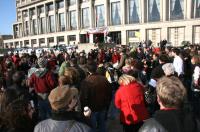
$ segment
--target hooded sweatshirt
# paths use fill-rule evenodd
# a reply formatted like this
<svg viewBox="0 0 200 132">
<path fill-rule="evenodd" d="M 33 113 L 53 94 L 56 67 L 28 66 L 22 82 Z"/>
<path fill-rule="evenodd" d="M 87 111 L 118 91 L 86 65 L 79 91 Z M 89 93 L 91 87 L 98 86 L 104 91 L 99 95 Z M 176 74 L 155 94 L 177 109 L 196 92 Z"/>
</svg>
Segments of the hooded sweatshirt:
<svg viewBox="0 0 200 132">
<path fill-rule="evenodd" d="M 41 68 L 37 69 L 35 73 L 32 74 L 29 80 L 29 85 L 35 89 L 36 93 L 49 93 L 52 89 L 56 87 L 57 83 L 57 82 L 53 73 L 47 69 L 45 68 Z"/>
</svg>

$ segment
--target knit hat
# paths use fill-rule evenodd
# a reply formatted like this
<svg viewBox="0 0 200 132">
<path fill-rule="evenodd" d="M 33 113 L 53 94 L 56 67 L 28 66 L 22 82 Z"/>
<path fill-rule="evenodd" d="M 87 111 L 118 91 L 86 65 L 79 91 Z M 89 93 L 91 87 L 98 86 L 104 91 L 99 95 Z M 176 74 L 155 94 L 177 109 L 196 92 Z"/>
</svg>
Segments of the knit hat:
<svg viewBox="0 0 200 132">
<path fill-rule="evenodd" d="M 57 110 L 67 109 L 67 107 L 70 103 L 73 98 L 76 97 L 78 98 L 78 90 L 75 88 L 71 88 L 67 85 L 61 87 L 59 87 L 52 90 L 48 98 L 51 106 L 53 110 L 59 111 Z"/>
<path fill-rule="evenodd" d="M 43 58 L 39 58 L 38 61 L 38 66 L 41 68 L 45 68 L 47 64 L 48 60 L 47 62 L 47 59 L 42 57 Z"/>
<path fill-rule="evenodd" d="M 175 69 L 172 63 L 167 63 L 163 65 L 162 68 L 166 76 L 169 76 L 174 74 L 175 70 Z"/>
</svg>

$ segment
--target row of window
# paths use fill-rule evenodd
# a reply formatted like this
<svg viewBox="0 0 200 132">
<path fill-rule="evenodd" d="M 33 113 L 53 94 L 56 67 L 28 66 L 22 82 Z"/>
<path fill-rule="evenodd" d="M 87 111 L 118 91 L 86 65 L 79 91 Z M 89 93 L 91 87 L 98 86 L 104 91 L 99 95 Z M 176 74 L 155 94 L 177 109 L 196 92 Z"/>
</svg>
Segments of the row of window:
<svg viewBox="0 0 200 132">
<path fill-rule="evenodd" d="M 169 15 L 167 15 L 167 16 L 169 20 L 173 20 L 184 19 L 184 10 L 186 10 L 184 4 L 185 1 L 186 3 L 186 0 L 169 0 L 165 6 L 168 7 Z M 124 8 L 127 9 L 127 23 L 137 23 L 141 22 L 141 16 L 142 18 L 141 11 L 141 0 L 126 0 L 126 4 L 128 8 Z M 159 0 L 148 0 L 146 4 L 147 7 L 147 21 L 160 21 L 161 17 L 161 1 Z M 121 24 L 121 14 L 120 16 L 121 10 L 120 1 L 116 1 L 118 2 L 112 2 L 110 5 L 110 10 L 112 17 L 113 25 Z M 189 7 L 193 10 L 191 12 L 191 16 L 194 18 L 199 18 L 200 16 L 200 0 L 192 0 L 191 7 Z M 96 12 L 97 16 L 96 17 L 102 21 L 103 21 L 104 17 L 105 10 L 103 5 L 98 8 Z M 53 3 L 47 3 L 46 6 L 47 11 L 51 11 L 55 9 Z M 64 1 L 62 0 L 63 1 L 58 1 L 56 4 L 58 9 L 63 8 L 64 8 Z M 38 13 L 40 14 L 45 12 L 45 10 L 44 6 L 39 6 L 38 9 Z M 30 17 L 31 17 L 36 14 L 36 9 L 34 8 L 30 10 Z M 76 4 L 76 0 L 70 0 L 69 2 L 71 6 L 72 5 Z M 28 11 L 26 10 L 24 11 L 23 12 L 23 16 L 26 17 L 28 16 Z"/>
</svg>

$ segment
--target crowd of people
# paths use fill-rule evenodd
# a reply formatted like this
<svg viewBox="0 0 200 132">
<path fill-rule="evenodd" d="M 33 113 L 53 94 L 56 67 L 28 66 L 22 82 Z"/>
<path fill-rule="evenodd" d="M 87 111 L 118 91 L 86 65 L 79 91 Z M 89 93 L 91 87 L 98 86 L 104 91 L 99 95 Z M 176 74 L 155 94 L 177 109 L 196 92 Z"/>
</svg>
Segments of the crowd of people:
<svg viewBox="0 0 200 132">
<path fill-rule="evenodd" d="M 170 47 L 154 48 L 144 44 L 137 47 L 121 47 L 94 49 L 87 53 L 74 50 L 70 53 L 63 51 L 57 54 L 53 51 L 47 52 L 42 52 L 38 57 L 33 50 L 31 54 L 25 53 L 21 55 L 17 53 L 6 54 L 0 58 L 0 132 L 83 132 L 108 132 L 107 123 L 108 119 L 118 119 L 117 116 L 120 115 L 120 122 L 123 127 L 124 132 L 200 132 L 200 47 L 196 45 L 192 45 L 185 47 Z"/>
</svg>

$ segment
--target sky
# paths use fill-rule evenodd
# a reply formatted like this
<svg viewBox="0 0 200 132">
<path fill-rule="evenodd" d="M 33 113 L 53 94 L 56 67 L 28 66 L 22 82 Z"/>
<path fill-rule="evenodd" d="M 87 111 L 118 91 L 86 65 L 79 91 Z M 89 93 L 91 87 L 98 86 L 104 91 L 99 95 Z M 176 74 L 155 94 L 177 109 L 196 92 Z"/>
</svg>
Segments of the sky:
<svg viewBox="0 0 200 132">
<path fill-rule="evenodd" d="M 13 34 L 12 29 L 12 25 L 16 20 L 16 13 L 15 0 L 0 0 L 0 35 Z"/>
</svg>

